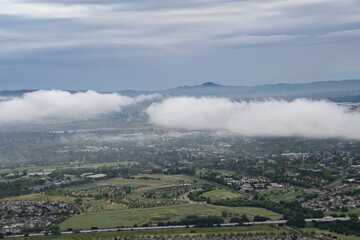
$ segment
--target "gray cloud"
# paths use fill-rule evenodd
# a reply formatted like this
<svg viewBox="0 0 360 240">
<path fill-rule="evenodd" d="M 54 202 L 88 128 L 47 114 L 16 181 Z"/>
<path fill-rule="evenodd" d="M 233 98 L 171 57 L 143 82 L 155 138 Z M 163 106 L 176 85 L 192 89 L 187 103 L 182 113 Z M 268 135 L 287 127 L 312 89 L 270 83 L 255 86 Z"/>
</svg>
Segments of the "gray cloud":
<svg viewBox="0 0 360 240">
<path fill-rule="evenodd" d="M 167 99 L 160 103 L 155 103 L 148 107 L 146 111 L 150 118 L 151 123 L 172 128 L 225 130 L 247 136 L 299 136 L 320 138 L 327 137 L 337 137 L 355 139 L 360 139 L 360 113 L 352 111 L 345 107 L 326 101 L 312 101 L 304 99 L 298 99 L 290 102 L 271 100 L 263 102 L 234 102 L 224 98 L 208 98 L 176 97 Z"/>
<path fill-rule="evenodd" d="M 287 1 L 271 1 L 259 0 L 255 1 L 189 0 L 165 2 L 160 0 L 156 1 L 48 1 L 1 0 L 0 5 L 0 16 L 8 16 L 8 21 L 16 23 L 22 19 L 23 29 L 13 28 L 14 24 L 5 24 L 1 32 L 5 40 L 2 48 L 2 52 L 46 48 L 89 45 L 102 45 L 113 44 L 119 46 L 135 46 L 175 51 L 179 50 L 218 46 L 218 47 L 236 44 L 239 46 L 251 44 L 272 44 L 285 41 L 294 44 L 301 44 L 305 42 L 318 43 L 323 41 L 320 37 L 324 35 L 328 38 L 337 32 L 358 29 L 360 24 L 359 11 L 360 7 L 356 0 L 317 0 L 303 1 L 299 0 Z M 354 39 L 355 35 L 348 35 L 343 41 Z M 49 20 L 56 21 L 49 24 Z M 298 36 L 303 36 L 299 41 Z M 35 26 L 32 21 L 36 22 Z"/>
<path fill-rule="evenodd" d="M 3 89 L 35 88 L 85 89 L 109 90 L 129 88 L 144 89 L 161 89 L 183 85 L 199 84 L 206 81 L 213 81 L 229 85 L 249 85 L 279 82 L 304 82 L 352 78 L 359 78 L 359 52 L 360 6 L 358 0 L 294 0 L 290 1 L 278 0 L 176 0 L 172 1 L 156 0 L 102 0 L 0 0 L 0 77 Z"/>
<path fill-rule="evenodd" d="M 42 90 L 34 92 L 27 93 L 22 96 L 6 100 L 0 102 L 0 124 L 33 123 L 47 123 L 78 120 L 86 120 L 95 118 L 102 115 L 121 111 L 123 107 L 138 103 L 139 102 L 149 100 L 159 96 L 158 94 L 149 95 L 132 98 L 120 95 L 115 93 L 111 94 L 102 94 L 92 91 L 73 93 L 57 90 Z"/>
</svg>

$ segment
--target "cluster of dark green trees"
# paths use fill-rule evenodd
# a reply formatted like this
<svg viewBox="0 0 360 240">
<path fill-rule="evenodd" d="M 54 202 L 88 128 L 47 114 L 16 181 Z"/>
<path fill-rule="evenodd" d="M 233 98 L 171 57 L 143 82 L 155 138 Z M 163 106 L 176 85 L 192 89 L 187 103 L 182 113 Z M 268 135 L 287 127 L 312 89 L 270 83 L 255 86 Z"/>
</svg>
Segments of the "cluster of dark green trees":
<svg viewBox="0 0 360 240">
<path fill-rule="evenodd" d="M 202 190 L 195 191 L 188 194 L 189 199 L 193 201 L 209 201 L 211 200 L 205 197 L 200 195 L 213 190 L 216 188 L 214 186 L 209 184 L 205 184 Z"/>
<path fill-rule="evenodd" d="M 211 227 L 224 223 L 224 219 L 222 217 L 216 216 L 204 216 L 190 215 L 184 218 L 179 221 L 169 221 L 165 223 L 164 222 L 160 222 L 156 225 L 161 226 L 167 226 L 186 225 L 194 225 L 197 227 Z"/>
<path fill-rule="evenodd" d="M 249 222 L 249 218 L 244 214 L 240 217 L 233 217 L 230 219 L 230 223 L 240 223 Z M 254 220 L 255 222 L 255 217 Z"/>
<path fill-rule="evenodd" d="M 351 219 L 350 221 L 337 221 L 330 223 L 314 223 L 314 226 L 323 230 L 329 230 L 330 232 L 334 232 L 339 234 L 352 235 L 358 236 L 360 239 L 360 223 L 356 214 L 349 214 L 349 215 Z"/>
<path fill-rule="evenodd" d="M 9 196 L 15 196 L 20 195 L 27 194 L 32 192 L 31 188 L 37 185 L 42 185 L 44 181 L 37 177 L 36 178 L 28 179 L 17 179 L 11 182 L 3 183 L 1 183 L 0 194 L 0 198 L 6 197 Z"/>
<path fill-rule="evenodd" d="M 194 225 L 198 227 L 212 227 L 219 224 L 224 223 L 224 219 L 218 216 L 204 216 L 190 215 L 185 218 L 181 219 L 178 223 L 178 225 Z"/>
</svg>

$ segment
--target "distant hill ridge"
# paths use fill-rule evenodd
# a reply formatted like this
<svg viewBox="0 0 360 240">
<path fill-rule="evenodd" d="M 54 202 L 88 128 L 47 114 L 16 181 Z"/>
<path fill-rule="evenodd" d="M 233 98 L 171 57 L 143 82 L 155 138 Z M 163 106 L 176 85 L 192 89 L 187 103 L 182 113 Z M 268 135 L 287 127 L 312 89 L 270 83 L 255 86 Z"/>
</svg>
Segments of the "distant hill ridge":
<svg viewBox="0 0 360 240">
<path fill-rule="evenodd" d="M 292 98 L 297 97 L 331 98 L 346 98 L 351 97 L 360 98 L 360 79 L 348 79 L 350 80 L 328 81 L 323 81 L 307 83 L 283 83 L 252 86 L 227 86 L 218 84 L 211 82 L 206 82 L 200 85 L 188 86 L 182 86 L 172 89 L 157 91 L 140 91 L 132 90 L 118 91 L 118 93 L 130 96 L 136 96 L 142 94 L 160 93 L 165 96 L 179 96 L 183 95 L 192 96 L 216 96 L 238 98 L 286 97 Z M 18 90 L 16 91 L 0 91 L 0 96 L 20 96 L 28 92 L 37 91 L 35 90 Z"/>
<path fill-rule="evenodd" d="M 227 88 L 230 87 L 247 88 L 251 89 L 252 88 L 280 88 L 285 87 L 292 88 L 305 87 L 312 88 L 315 86 L 332 87 L 336 87 L 343 86 L 341 87 L 350 86 L 354 86 L 360 87 L 360 79 L 350 79 L 346 80 L 339 80 L 321 81 L 306 83 L 285 83 L 267 84 L 263 85 L 247 86 L 242 85 L 238 86 L 234 86 L 222 85 L 211 82 L 206 82 L 200 85 L 190 86 L 182 86 L 185 87 L 223 87 Z"/>
<path fill-rule="evenodd" d="M 294 84 L 286 83 L 282 83 L 265 85 L 249 86 L 225 86 L 210 82 L 207 82 L 203 84 L 194 86 L 185 86 L 167 90 L 161 91 L 159 93 L 167 95 L 182 95 L 205 96 L 215 96 L 238 97 L 252 98 L 257 97 L 287 97 L 285 96 L 302 97 L 318 96 L 320 97 L 325 95 L 329 96 L 343 94 L 360 94 L 360 79 L 350 79 L 352 80 L 330 81 Z"/>
</svg>

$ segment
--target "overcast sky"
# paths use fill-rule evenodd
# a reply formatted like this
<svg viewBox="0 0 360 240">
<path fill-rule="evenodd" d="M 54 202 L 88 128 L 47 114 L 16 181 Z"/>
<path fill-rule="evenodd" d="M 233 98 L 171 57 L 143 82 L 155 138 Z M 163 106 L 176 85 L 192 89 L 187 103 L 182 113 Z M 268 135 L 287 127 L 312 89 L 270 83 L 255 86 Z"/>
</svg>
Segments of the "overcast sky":
<svg viewBox="0 0 360 240">
<path fill-rule="evenodd" d="M 55 88 L 60 89 L 91 89 L 101 91 L 108 91 L 129 89 L 164 89 L 184 85 L 194 85 L 209 81 L 227 85 L 252 85 L 285 82 L 291 83 L 360 78 L 360 0 L 354 0 L 196 0 L 125 0 L 121 1 L 109 0 L 0 0 L 0 90 L 13 89 Z"/>
</svg>

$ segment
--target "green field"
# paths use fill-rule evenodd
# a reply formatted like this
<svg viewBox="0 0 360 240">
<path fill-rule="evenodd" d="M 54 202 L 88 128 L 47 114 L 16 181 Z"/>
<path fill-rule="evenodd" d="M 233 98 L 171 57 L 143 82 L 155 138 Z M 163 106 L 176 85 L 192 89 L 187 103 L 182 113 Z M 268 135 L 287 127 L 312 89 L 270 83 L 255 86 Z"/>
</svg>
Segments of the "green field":
<svg viewBox="0 0 360 240">
<path fill-rule="evenodd" d="M 88 184 L 76 186 L 74 186 L 66 188 L 67 190 L 72 191 L 82 191 L 93 190 L 98 189 L 103 187 L 104 186 L 96 183 L 92 183 L 94 184 Z"/>
<path fill-rule="evenodd" d="M 360 215 L 360 208 L 352 208 L 351 210 L 350 208 L 348 212 L 346 212 L 344 213 L 348 215 L 350 213 L 354 213 Z"/>
<path fill-rule="evenodd" d="M 290 201 L 295 200 L 298 195 L 301 195 L 302 192 L 300 191 L 296 191 L 293 189 L 288 189 L 284 190 L 279 190 L 267 191 L 263 191 L 259 192 L 259 195 L 270 199 L 270 200 L 279 202 L 280 201 Z"/>
<path fill-rule="evenodd" d="M 131 227 L 135 224 L 140 225 L 147 223 L 152 223 L 172 221 L 179 220 L 184 217 L 190 215 L 197 215 L 201 216 L 214 215 L 220 215 L 225 209 L 204 205 L 195 205 L 172 206 L 168 207 L 147 209 L 125 210 L 124 211 L 100 213 L 78 215 L 70 218 L 61 223 L 60 226 L 61 230 L 65 230 L 70 227 L 71 229 L 75 226 L 80 229 L 89 229 L 93 226 L 100 228 L 113 228 L 119 226 L 127 226 Z M 238 215 L 241 213 L 233 212 L 234 215 Z"/>
<path fill-rule="evenodd" d="M 327 216 L 329 216 L 333 214 L 338 214 L 336 215 L 345 214 L 347 216 L 352 213 L 358 214 L 360 217 L 360 208 L 351 208 L 347 210 L 349 211 L 347 212 L 335 211 L 333 212 L 327 211 L 323 213 Z"/>
<path fill-rule="evenodd" d="M 210 198 L 212 200 L 210 201 L 224 200 L 230 198 L 228 199 L 243 197 L 243 195 L 239 193 L 231 191 L 226 189 L 221 188 L 217 188 L 213 190 L 205 193 L 200 196 L 202 196 L 206 198 Z"/>
<path fill-rule="evenodd" d="M 97 184 L 102 185 L 111 185 L 130 186 L 137 189 L 134 191 L 144 191 L 162 188 L 165 188 L 177 186 L 180 184 L 192 184 L 195 179 L 189 176 L 183 175 L 171 175 L 153 174 L 155 175 L 149 174 L 144 174 L 142 175 L 138 175 L 133 178 L 135 179 L 119 178 L 115 178 L 106 180 L 98 181 Z"/>
<path fill-rule="evenodd" d="M 272 211 L 268 210 L 264 208 L 256 207 L 232 207 L 232 208 L 241 210 L 253 213 L 257 215 L 266 217 L 270 218 L 274 220 L 278 220 L 282 218 L 283 217 L 282 214 L 279 214 Z"/>
<path fill-rule="evenodd" d="M 138 175 L 133 178 L 115 178 L 103 180 L 98 181 L 92 184 L 88 184 L 82 185 L 66 188 L 66 190 L 75 191 L 82 191 L 91 190 L 111 185 L 122 186 L 128 186 L 132 188 L 137 192 L 171 187 L 177 186 L 180 184 L 192 184 L 194 179 L 188 176 L 184 175 L 171 175 L 153 174 L 155 175 L 147 174 L 142 175 Z"/>
</svg>

